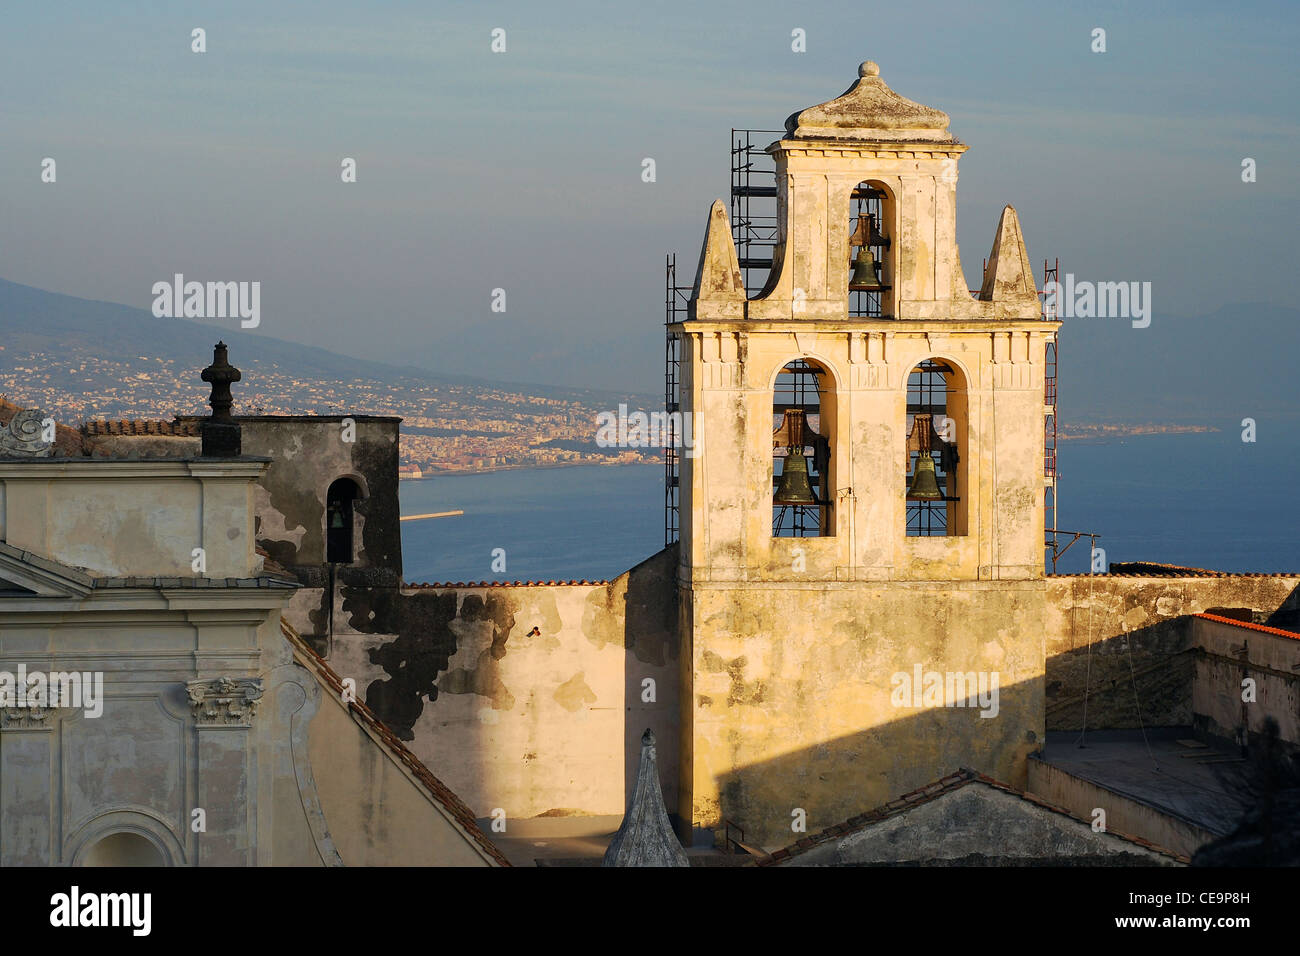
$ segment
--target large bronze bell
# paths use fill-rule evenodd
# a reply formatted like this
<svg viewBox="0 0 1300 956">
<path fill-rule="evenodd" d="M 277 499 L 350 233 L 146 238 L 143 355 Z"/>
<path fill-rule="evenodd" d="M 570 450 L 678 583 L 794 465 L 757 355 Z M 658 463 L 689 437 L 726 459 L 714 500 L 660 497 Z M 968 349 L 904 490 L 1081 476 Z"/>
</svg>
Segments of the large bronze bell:
<svg viewBox="0 0 1300 956">
<path fill-rule="evenodd" d="M 849 287 L 851 291 L 879 291 L 883 288 L 882 284 L 876 274 L 874 258 L 868 245 L 861 245 L 853 261 L 853 271 L 850 278 Z"/>
<path fill-rule="evenodd" d="M 773 499 L 775 505 L 815 505 L 817 501 L 810 486 L 807 460 L 800 448 L 790 448 L 783 467 Z"/>
<path fill-rule="evenodd" d="M 942 500 L 944 496 L 938 485 L 934 461 L 931 455 L 927 453 L 919 456 L 917 460 L 913 477 L 907 492 L 908 499 L 933 500 Z"/>
</svg>

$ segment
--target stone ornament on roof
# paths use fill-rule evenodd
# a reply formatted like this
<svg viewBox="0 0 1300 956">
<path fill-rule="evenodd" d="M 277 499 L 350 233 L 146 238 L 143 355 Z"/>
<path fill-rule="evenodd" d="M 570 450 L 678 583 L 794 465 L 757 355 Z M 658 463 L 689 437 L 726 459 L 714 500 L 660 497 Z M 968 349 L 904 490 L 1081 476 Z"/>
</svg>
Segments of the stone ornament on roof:
<svg viewBox="0 0 1300 956">
<path fill-rule="evenodd" d="M 786 133 L 792 139 L 818 139 L 880 141 L 884 140 L 953 143 L 957 142 L 947 131 L 949 116 L 944 112 L 919 104 L 896 93 L 880 77 L 878 64 L 867 60 L 859 66 L 859 79 L 842 96 L 791 115 L 786 122 Z"/>
<path fill-rule="evenodd" d="M 45 439 L 51 434 L 53 426 L 47 429 L 45 422 L 50 419 L 44 413 L 35 409 L 27 409 L 15 413 L 7 427 L 0 431 L 0 457 L 51 457 L 53 452 L 53 442 Z"/>
</svg>

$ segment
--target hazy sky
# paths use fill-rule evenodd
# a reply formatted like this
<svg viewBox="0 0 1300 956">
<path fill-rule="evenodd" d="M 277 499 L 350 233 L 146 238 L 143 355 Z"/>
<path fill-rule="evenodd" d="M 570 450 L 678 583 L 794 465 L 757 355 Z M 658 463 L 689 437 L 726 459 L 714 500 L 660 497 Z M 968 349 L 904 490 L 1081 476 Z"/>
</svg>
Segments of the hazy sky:
<svg viewBox="0 0 1300 956">
<path fill-rule="evenodd" d="M 1154 315 L 1204 313 L 1231 302 L 1293 303 L 1295 282 L 1300 14 L 1295 3 L 1074 4 L 1054 13 L 1046 3 L 511 3 L 53 2 L 6 5 L 0 36 L 0 277 L 60 292 L 150 308 L 152 284 L 179 272 L 198 280 L 261 280 L 262 333 L 376 359 L 501 379 L 642 390 L 662 388 L 663 253 L 676 249 L 690 281 L 711 200 L 728 191 L 730 127 L 780 127 L 788 113 L 841 94 L 868 57 L 897 92 L 951 114 L 951 130 L 972 148 L 960 162 L 958 231 L 970 283 L 989 248 L 1002 204 L 1018 207 L 1032 260 L 1058 256 L 1079 279 L 1152 281 Z M 358 160 L 358 183 L 340 182 L 342 158 Z M 489 311 L 492 288 L 507 289 L 506 315 Z M 57 184 L 39 182 L 45 156 L 57 160 Z M 1242 157 L 1258 161 L 1258 182 L 1241 182 Z M 1107 30 L 1107 53 L 1090 52 L 1092 28 Z M 207 53 L 190 52 L 192 28 L 206 29 Z M 506 30 L 506 53 L 491 53 L 491 30 Z M 792 29 L 806 30 L 807 53 L 791 52 Z M 641 182 L 644 157 L 656 159 L 657 182 Z"/>
</svg>

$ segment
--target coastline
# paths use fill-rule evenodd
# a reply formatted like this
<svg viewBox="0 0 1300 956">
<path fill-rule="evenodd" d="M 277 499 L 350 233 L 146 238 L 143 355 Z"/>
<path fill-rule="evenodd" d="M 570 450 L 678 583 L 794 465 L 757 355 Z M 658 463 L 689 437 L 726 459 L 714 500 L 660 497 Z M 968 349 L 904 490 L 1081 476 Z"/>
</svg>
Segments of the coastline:
<svg viewBox="0 0 1300 956">
<path fill-rule="evenodd" d="M 608 464 L 593 462 L 577 462 L 525 464 L 487 467 L 483 468 L 433 472 L 422 474 L 419 478 L 409 477 L 399 477 L 399 481 L 419 481 L 435 478 L 474 475 L 521 470 L 549 470 L 582 467 L 609 468 L 644 466 L 663 467 L 663 461 L 642 461 L 638 462 L 615 462 Z"/>
<path fill-rule="evenodd" d="M 1109 441 L 1154 435 L 1197 434 L 1220 432 L 1221 427 L 1206 425 L 1111 425 L 1107 424 L 1062 426 L 1057 441 L 1094 444 L 1103 444 Z M 429 472 L 418 477 L 399 477 L 399 481 L 419 481 L 451 476 L 476 475 L 519 470 L 547 470 L 582 467 L 613 468 L 644 466 L 663 466 L 662 459 L 658 461 L 614 462 L 605 463 L 588 461 L 508 465 Z"/>
</svg>

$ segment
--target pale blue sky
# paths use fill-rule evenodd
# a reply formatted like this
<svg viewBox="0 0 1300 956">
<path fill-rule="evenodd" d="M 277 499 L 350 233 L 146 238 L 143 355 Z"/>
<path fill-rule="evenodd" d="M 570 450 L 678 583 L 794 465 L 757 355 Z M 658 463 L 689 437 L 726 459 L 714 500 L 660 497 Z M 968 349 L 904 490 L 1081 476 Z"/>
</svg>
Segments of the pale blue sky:
<svg viewBox="0 0 1300 956">
<path fill-rule="evenodd" d="M 1004 202 L 1018 207 L 1033 260 L 1056 255 L 1079 279 L 1152 281 L 1155 315 L 1204 313 L 1234 302 L 1291 303 L 1300 191 L 1296 175 L 1299 14 L 1294 3 L 1073 4 L 1054 12 L 1041 3 L 750 3 L 41 3 L 9 6 L 0 35 L 0 277 L 64 293 L 149 307 L 152 283 L 180 271 L 193 278 L 262 281 L 262 333 L 371 358 L 502 379 L 658 391 L 662 364 L 662 258 L 671 249 L 692 270 L 711 201 L 727 192 L 730 126 L 779 127 L 789 113 L 840 94 L 869 57 L 899 93 L 952 114 L 951 130 L 972 147 L 960 162 L 959 239 L 972 285 Z M 342 157 L 358 159 L 359 183 L 339 182 Z M 58 160 L 58 184 L 39 183 L 43 156 Z M 491 288 L 507 288 L 507 315 L 489 312 Z M 206 28 L 208 53 L 190 53 L 190 29 Z M 1240 182 L 1242 157 L 1258 160 L 1258 183 Z M 1090 30 L 1107 29 L 1107 53 L 1090 52 Z M 507 53 L 489 52 L 492 28 L 507 30 Z M 790 31 L 807 31 L 807 53 L 790 52 Z M 640 181 L 642 158 L 656 159 L 657 183 Z"/>
</svg>

